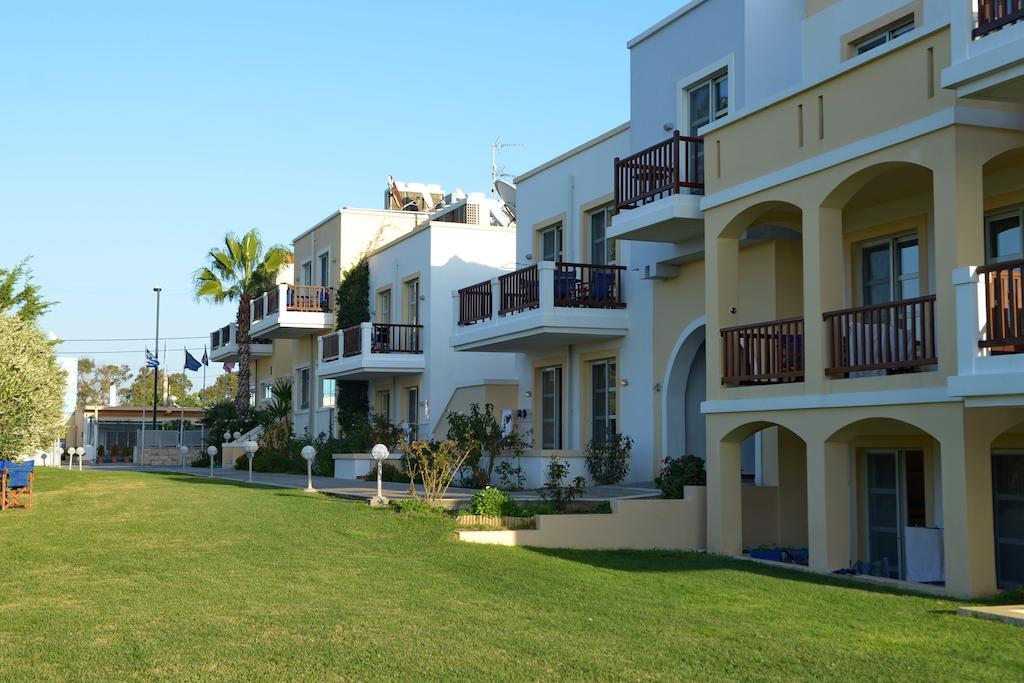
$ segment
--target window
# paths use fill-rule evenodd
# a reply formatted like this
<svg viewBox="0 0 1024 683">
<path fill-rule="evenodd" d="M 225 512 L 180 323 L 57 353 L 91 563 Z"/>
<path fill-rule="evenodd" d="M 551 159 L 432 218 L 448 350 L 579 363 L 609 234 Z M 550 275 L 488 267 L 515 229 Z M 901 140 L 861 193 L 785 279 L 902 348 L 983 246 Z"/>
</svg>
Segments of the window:
<svg viewBox="0 0 1024 683">
<path fill-rule="evenodd" d="M 894 25 L 876 32 L 874 32 L 858 40 L 853 43 L 857 56 L 878 47 L 903 35 L 913 30 L 915 26 L 913 15 L 900 20 Z"/>
<path fill-rule="evenodd" d="M 299 410 L 309 410 L 310 368 L 303 368 L 298 370 L 298 376 L 297 389 L 299 394 L 298 399 Z"/>
<path fill-rule="evenodd" d="M 721 73 L 696 84 L 687 89 L 689 108 L 689 135 L 697 137 L 700 128 L 727 115 L 729 107 L 728 84 L 728 73 Z"/>
<path fill-rule="evenodd" d="M 312 261 L 308 261 L 302 264 L 301 280 L 300 285 L 312 285 Z"/>
<path fill-rule="evenodd" d="M 607 237 L 607 230 L 611 223 L 611 209 L 610 205 L 598 209 L 590 213 L 590 232 L 591 250 L 590 259 L 592 264 L 613 264 L 616 260 L 616 244 L 614 240 Z"/>
<path fill-rule="evenodd" d="M 617 394 L 616 361 L 611 359 L 591 363 L 592 428 L 591 436 L 595 443 L 606 445 L 617 432 Z"/>
<path fill-rule="evenodd" d="M 562 448 L 562 431 L 561 427 L 562 419 L 562 367 L 548 367 L 541 369 L 541 423 L 542 441 L 541 448 L 546 449 L 557 449 Z"/>
<path fill-rule="evenodd" d="M 377 302 L 377 322 L 383 324 L 389 324 L 391 321 L 391 290 L 387 289 L 378 293 Z"/>
<path fill-rule="evenodd" d="M 321 408 L 334 408 L 336 404 L 336 384 L 334 379 L 322 379 L 320 388 L 321 398 Z"/>
<path fill-rule="evenodd" d="M 541 261 L 553 261 L 558 262 L 563 261 L 563 232 L 561 223 L 555 225 L 540 231 L 541 255 Z"/>
<path fill-rule="evenodd" d="M 418 430 L 418 409 L 419 405 L 418 392 L 418 387 L 414 386 L 406 389 L 406 422 L 408 426 L 408 433 L 412 439 L 416 439 Z"/>
<path fill-rule="evenodd" d="M 391 392 L 387 390 L 377 392 L 376 413 L 390 420 L 391 418 Z"/>
<path fill-rule="evenodd" d="M 687 88 L 689 136 L 697 136 L 700 128 L 727 115 L 729 110 L 728 72 L 718 74 Z M 689 163 L 697 178 L 704 178 L 704 154 L 703 145 L 688 145 L 689 153 Z"/>
<path fill-rule="evenodd" d="M 329 257 L 329 252 L 324 252 L 319 257 L 319 271 L 320 285 L 326 287 L 330 286 Z"/>
<path fill-rule="evenodd" d="M 273 381 L 265 381 L 260 383 L 260 387 L 259 400 L 260 404 L 273 399 L 272 389 Z"/>
<path fill-rule="evenodd" d="M 986 259 L 988 263 L 994 263 L 1024 258 L 1024 231 L 1022 231 L 1022 208 L 986 217 Z"/>
<path fill-rule="evenodd" d="M 414 325 L 419 324 L 420 320 L 420 284 L 418 279 L 413 279 L 405 283 L 406 303 L 406 323 Z"/>
<path fill-rule="evenodd" d="M 920 256 L 919 243 L 916 236 L 901 236 L 863 246 L 861 251 L 862 263 L 862 305 L 882 304 L 898 300 L 912 299 L 921 296 L 920 273 Z"/>
</svg>

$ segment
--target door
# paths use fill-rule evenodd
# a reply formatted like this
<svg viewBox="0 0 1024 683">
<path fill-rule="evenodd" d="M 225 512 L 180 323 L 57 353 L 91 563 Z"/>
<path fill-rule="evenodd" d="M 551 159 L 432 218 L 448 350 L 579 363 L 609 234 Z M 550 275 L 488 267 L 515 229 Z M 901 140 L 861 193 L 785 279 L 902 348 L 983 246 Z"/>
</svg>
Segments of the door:
<svg viewBox="0 0 1024 683">
<path fill-rule="evenodd" d="M 997 583 L 1000 588 L 1016 588 L 1024 586 L 1024 454 L 993 454 L 993 489 L 996 553 L 996 565 Z"/>
<path fill-rule="evenodd" d="M 872 574 L 897 579 L 902 578 L 902 530 L 901 497 L 898 455 L 896 451 L 867 453 L 867 481 L 866 492 L 868 560 L 872 565 Z"/>
</svg>

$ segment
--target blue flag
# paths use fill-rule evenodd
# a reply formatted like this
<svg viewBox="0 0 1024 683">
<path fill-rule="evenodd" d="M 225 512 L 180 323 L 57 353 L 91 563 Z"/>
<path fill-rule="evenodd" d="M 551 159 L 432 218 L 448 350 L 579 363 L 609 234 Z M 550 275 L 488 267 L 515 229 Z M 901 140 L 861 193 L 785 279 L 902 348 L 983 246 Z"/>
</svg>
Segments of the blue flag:
<svg viewBox="0 0 1024 683">
<path fill-rule="evenodd" d="M 186 370 L 195 371 L 201 368 L 202 363 L 193 356 L 185 349 L 185 360 L 184 367 Z"/>
<path fill-rule="evenodd" d="M 152 368 L 158 368 L 160 364 L 158 359 L 147 349 L 145 350 L 146 358 L 146 363 L 147 367 Z"/>
</svg>

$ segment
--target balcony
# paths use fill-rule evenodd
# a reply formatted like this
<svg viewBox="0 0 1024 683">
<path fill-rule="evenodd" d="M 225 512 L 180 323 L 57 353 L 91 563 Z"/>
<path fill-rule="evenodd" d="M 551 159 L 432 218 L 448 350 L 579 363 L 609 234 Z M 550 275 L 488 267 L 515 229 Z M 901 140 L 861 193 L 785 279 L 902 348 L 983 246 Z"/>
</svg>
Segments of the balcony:
<svg viewBox="0 0 1024 683">
<path fill-rule="evenodd" d="M 959 8 L 953 14 L 953 43 L 952 64 L 942 71 L 942 86 L 955 89 L 958 97 L 1017 102 L 1024 101 L 1024 0 L 978 0 L 976 19 L 971 11 L 969 2 L 962 0 L 968 6 Z"/>
<path fill-rule="evenodd" d="M 676 131 L 672 137 L 623 159 L 614 159 L 615 206 L 617 213 L 608 232 L 609 237 L 644 241 L 681 242 L 703 236 L 703 214 L 699 207 L 700 198 L 703 193 L 704 144 L 702 138 L 685 136 Z"/>
<path fill-rule="evenodd" d="M 938 362 L 935 326 L 935 295 L 829 312 L 823 314 L 827 336 L 830 340 L 828 365 L 824 371 L 833 378 L 870 376 L 909 372 L 936 367 Z"/>
<path fill-rule="evenodd" d="M 281 284 L 275 289 L 252 301 L 250 305 L 250 335 L 273 339 L 280 338 L 299 338 L 334 328 L 333 302 L 334 294 L 330 287 Z"/>
<path fill-rule="evenodd" d="M 211 333 L 210 338 L 210 360 L 214 362 L 237 362 L 239 357 L 239 350 L 236 335 L 236 323 L 232 323 Z M 258 338 L 250 336 L 250 354 L 252 358 L 270 357 L 273 351 L 272 340 L 265 338 Z"/>
<path fill-rule="evenodd" d="M 422 373 L 425 366 L 423 350 L 423 325 L 389 324 L 365 322 L 334 333 L 322 336 L 318 340 L 318 376 L 327 379 L 368 380 L 386 376 L 416 374 Z"/>
<path fill-rule="evenodd" d="M 625 336 L 629 323 L 623 291 L 622 275 L 625 270 L 623 266 L 554 262 L 542 262 L 454 292 L 454 316 L 457 326 L 449 341 L 458 351 L 520 351 L 573 344 L 599 339 Z"/>
<path fill-rule="evenodd" d="M 972 397 L 994 397 L 1011 395 L 1024 396 L 1024 285 L 1024 259 L 979 267 L 957 268 L 953 274 L 957 308 L 957 374 L 948 379 L 948 392 L 953 396 Z"/>
<path fill-rule="evenodd" d="M 722 384 L 726 386 L 744 386 L 802 382 L 804 378 L 804 317 L 794 317 L 768 322 L 724 328 L 720 331 L 723 342 L 723 367 Z"/>
</svg>

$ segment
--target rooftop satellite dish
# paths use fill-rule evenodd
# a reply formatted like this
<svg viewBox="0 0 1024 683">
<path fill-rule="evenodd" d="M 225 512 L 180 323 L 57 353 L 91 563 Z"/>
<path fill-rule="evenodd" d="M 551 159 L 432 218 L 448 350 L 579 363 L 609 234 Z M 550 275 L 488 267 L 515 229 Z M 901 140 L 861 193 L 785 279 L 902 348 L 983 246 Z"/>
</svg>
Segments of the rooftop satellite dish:
<svg viewBox="0 0 1024 683">
<path fill-rule="evenodd" d="M 496 179 L 494 182 L 495 189 L 500 198 L 507 204 L 513 207 L 516 205 L 516 188 L 513 184 L 501 179 Z"/>
</svg>

